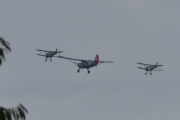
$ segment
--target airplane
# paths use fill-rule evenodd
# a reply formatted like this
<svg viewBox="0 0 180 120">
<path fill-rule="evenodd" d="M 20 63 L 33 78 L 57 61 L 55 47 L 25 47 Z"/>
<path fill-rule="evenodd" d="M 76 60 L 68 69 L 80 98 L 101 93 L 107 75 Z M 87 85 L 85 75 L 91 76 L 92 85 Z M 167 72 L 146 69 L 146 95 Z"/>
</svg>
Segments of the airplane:
<svg viewBox="0 0 180 120">
<path fill-rule="evenodd" d="M 138 67 L 137 68 L 141 69 L 146 70 L 145 76 L 146 74 L 147 76 L 147 74 L 150 70 L 150 75 L 152 75 L 151 71 L 164 71 L 161 69 L 154 69 L 162 66 L 164 65 L 158 65 L 158 62 L 156 62 L 156 65 L 153 65 L 141 63 L 137 63 L 137 64 L 144 65 L 144 68 Z"/>
<path fill-rule="evenodd" d="M 96 66 L 102 63 L 115 63 L 111 61 L 99 61 L 99 55 L 98 54 L 96 55 L 94 60 L 83 60 L 79 59 L 69 58 L 63 56 L 59 56 L 59 58 L 67 59 L 68 60 L 75 64 L 77 66 L 78 66 L 79 69 L 77 71 L 79 74 L 80 70 L 81 69 L 87 69 L 88 75 L 90 73 L 89 68 L 91 68 L 95 66 L 98 67 Z M 74 61 L 82 61 L 79 63 Z"/>
<path fill-rule="evenodd" d="M 57 51 L 49 51 L 37 49 L 35 50 L 40 51 L 40 52 L 41 53 L 36 55 L 43 56 L 47 59 L 45 59 L 46 62 L 49 57 L 51 62 L 52 62 L 52 57 L 60 57 L 58 56 L 53 56 L 56 55 L 58 53 L 62 53 L 64 51 L 58 51 L 57 47 L 56 50 Z M 41 52 L 45 52 L 45 55 L 42 55 Z"/>
</svg>

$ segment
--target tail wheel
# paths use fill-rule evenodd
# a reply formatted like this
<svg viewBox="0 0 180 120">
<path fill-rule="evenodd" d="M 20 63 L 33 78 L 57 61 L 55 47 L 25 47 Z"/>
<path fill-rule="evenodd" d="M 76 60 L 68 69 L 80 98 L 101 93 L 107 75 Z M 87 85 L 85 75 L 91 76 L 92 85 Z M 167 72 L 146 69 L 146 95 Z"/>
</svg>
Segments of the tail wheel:
<svg viewBox="0 0 180 120">
<path fill-rule="evenodd" d="M 78 68 L 77 72 L 79 73 L 80 71 Z"/>
<path fill-rule="evenodd" d="M 88 71 L 88 75 L 90 72 L 91 71 Z"/>
</svg>

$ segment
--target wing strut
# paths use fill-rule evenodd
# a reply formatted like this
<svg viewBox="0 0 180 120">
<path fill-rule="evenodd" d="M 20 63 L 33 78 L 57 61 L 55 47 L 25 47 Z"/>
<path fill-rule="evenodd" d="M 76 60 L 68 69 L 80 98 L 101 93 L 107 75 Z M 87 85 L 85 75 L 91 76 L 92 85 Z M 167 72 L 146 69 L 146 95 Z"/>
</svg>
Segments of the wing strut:
<svg viewBox="0 0 180 120">
<path fill-rule="evenodd" d="M 68 59 L 68 60 L 77 66 L 78 66 L 79 63 L 74 61 L 70 59 Z"/>
</svg>

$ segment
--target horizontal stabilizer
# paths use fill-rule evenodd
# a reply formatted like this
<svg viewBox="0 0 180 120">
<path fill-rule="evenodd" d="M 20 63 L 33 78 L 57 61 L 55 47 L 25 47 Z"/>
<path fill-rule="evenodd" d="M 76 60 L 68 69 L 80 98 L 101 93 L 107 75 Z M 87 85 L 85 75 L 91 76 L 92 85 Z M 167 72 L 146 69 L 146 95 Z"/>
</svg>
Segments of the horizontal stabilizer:
<svg viewBox="0 0 180 120">
<path fill-rule="evenodd" d="M 153 69 L 155 70 L 151 70 L 154 71 L 165 71 L 162 69 Z"/>
<path fill-rule="evenodd" d="M 112 61 L 98 61 L 101 63 L 115 63 Z"/>
<path fill-rule="evenodd" d="M 40 56 L 46 56 L 41 54 L 40 54 L 36 54 Z"/>
<path fill-rule="evenodd" d="M 58 53 L 61 53 L 65 51 L 63 51 L 58 51 Z"/>
</svg>

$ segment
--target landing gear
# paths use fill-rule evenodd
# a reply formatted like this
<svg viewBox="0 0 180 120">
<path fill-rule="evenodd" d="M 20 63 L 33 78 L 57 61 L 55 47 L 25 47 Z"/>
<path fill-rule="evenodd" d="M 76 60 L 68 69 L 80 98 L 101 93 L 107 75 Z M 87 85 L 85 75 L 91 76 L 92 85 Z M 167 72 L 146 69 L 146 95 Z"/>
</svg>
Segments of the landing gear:
<svg viewBox="0 0 180 120">
<path fill-rule="evenodd" d="M 89 69 L 87 69 L 88 71 L 88 75 L 90 73 Z"/>
<path fill-rule="evenodd" d="M 152 73 L 149 74 L 152 75 Z"/>
<path fill-rule="evenodd" d="M 80 69 L 78 69 L 77 71 L 79 74 L 80 70 Z"/>
<path fill-rule="evenodd" d="M 53 61 L 51 60 L 50 60 L 51 62 Z"/>
<path fill-rule="evenodd" d="M 144 74 L 147 75 L 147 73 Z"/>
</svg>

